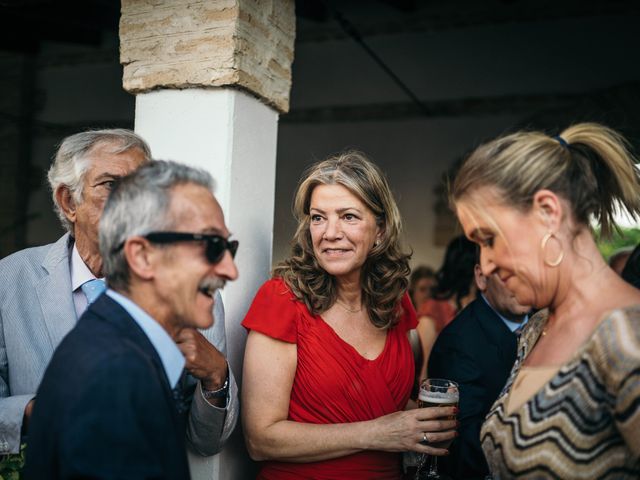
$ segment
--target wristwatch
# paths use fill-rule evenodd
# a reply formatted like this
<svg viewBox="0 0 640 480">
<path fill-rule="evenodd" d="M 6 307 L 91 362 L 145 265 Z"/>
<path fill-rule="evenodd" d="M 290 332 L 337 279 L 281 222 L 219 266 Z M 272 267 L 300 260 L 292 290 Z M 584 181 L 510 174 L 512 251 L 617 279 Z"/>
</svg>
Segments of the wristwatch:
<svg viewBox="0 0 640 480">
<path fill-rule="evenodd" d="M 205 399 L 220 398 L 226 398 L 228 393 L 229 385 L 229 376 L 227 375 L 224 383 L 219 389 L 215 390 L 206 390 L 203 386 L 202 392 Z"/>
</svg>

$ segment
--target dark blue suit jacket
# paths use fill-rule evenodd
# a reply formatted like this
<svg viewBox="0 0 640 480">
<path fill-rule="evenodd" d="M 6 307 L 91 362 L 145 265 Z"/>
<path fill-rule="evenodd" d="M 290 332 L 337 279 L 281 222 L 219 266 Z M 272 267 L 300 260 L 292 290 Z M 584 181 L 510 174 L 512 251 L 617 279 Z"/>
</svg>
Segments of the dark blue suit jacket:
<svg viewBox="0 0 640 480">
<path fill-rule="evenodd" d="M 64 339 L 54 354 L 38 390 L 29 429 L 25 474 L 27 479 L 189 479 L 189 472 L 185 448 L 185 426 L 183 417 L 178 413 L 171 389 L 160 359 L 146 335 L 122 307 L 106 295 L 102 295 L 83 315 L 76 326 Z"/>
<path fill-rule="evenodd" d="M 503 388 L 516 358 L 517 338 L 482 298 L 478 297 L 463 310 L 457 316 L 438 336 L 429 358 L 428 373 L 429 377 L 450 379 L 458 383 L 460 388 L 459 437 L 455 439 L 451 447 L 449 456 L 440 458 L 439 464 L 443 473 L 447 473 L 455 479 L 483 479 L 489 472 L 480 444 L 480 429 L 486 415 Z"/>
</svg>

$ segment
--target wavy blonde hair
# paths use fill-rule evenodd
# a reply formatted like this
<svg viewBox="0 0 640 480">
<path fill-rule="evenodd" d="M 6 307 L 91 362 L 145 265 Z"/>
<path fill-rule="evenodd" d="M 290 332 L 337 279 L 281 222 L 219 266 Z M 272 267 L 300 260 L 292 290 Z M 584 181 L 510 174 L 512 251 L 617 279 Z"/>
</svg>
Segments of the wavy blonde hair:
<svg viewBox="0 0 640 480">
<path fill-rule="evenodd" d="M 310 231 L 310 200 L 314 188 L 319 185 L 341 185 L 355 195 L 372 211 L 381 230 L 380 242 L 370 252 L 362 268 L 361 281 L 363 301 L 373 325 L 381 329 L 389 329 L 397 323 L 401 313 L 400 302 L 408 287 L 409 264 L 410 254 L 404 253 L 400 247 L 401 223 L 400 214 L 386 179 L 382 172 L 360 152 L 348 151 L 312 165 L 304 174 L 298 186 L 294 201 L 294 213 L 298 226 L 292 241 L 291 256 L 274 269 L 273 275 L 282 278 L 294 294 L 313 314 L 320 314 L 327 310 L 335 303 L 337 296 L 335 278 L 322 269 L 314 255 Z"/>
<path fill-rule="evenodd" d="M 496 187 L 503 202 L 525 212 L 531 207 L 534 194 L 541 189 L 549 189 L 569 202 L 573 219 L 580 224 L 589 226 L 591 217 L 595 219 L 605 236 L 609 235 L 615 227 L 614 215 L 619 208 L 626 210 L 631 217 L 637 219 L 640 215 L 640 174 L 636 168 L 626 140 L 616 131 L 596 123 L 581 123 L 567 128 L 557 137 L 551 137 L 541 132 L 519 132 L 499 138 L 477 148 L 462 165 L 451 186 L 450 199 L 453 206 L 465 197 L 483 187 Z"/>
</svg>

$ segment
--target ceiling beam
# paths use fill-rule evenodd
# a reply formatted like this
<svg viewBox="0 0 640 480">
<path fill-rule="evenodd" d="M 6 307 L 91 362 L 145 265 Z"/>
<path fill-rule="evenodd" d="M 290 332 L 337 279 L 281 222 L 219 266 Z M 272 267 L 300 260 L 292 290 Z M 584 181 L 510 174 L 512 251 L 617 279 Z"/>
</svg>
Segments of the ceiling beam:
<svg viewBox="0 0 640 480">
<path fill-rule="evenodd" d="M 579 93 L 544 93 L 522 94 L 482 97 L 473 97 L 443 100 L 422 100 L 423 109 L 412 102 L 403 102 L 339 106 L 334 106 L 294 109 L 280 117 L 280 122 L 288 124 L 313 123 L 354 122 L 390 120 L 398 120 L 412 118 L 429 118 L 479 116 L 529 113 L 543 110 L 568 108 L 584 101 L 605 97 L 618 91 L 640 91 L 640 82 L 634 82 L 602 89 Z"/>
<path fill-rule="evenodd" d="M 514 2 L 509 4 L 483 10 L 471 8 L 463 8 L 452 10 L 419 9 L 408 15 L 393 15 L 393 20 L 373 23 L 360 23 L 354 18 L 346 17 L 356 25 L 359 33 L 364 37 L 416 33 L 432 33 L 450 30 L 512 24 L 534 23 L 538 22 L 611 16 L 640 16 L 640 2 L 625 0 L 615 0 L 606 2 L 566 2 L 555 2 L 552 6 L 539 2 Z M 299 43 L 322 42 L 348 39 L 349 35 L 335 22 L 325 22 L 316 27 L 308 26 L 299 30 L 296 40 Z"/>
</svg>

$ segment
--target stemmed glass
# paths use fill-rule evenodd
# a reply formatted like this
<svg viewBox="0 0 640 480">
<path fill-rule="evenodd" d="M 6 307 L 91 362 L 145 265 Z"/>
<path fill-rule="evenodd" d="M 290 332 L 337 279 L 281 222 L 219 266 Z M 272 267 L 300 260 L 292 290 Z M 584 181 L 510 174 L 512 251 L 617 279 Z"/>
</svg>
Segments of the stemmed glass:
<svg viewBox="0 0 640 480">
<path fill-rule="evenodd" d="M 418 408 L 431 407 L 440 407 L 457 406 L 459 402 L 459 391 L 457 383 L 450 380 L 430 378 L 432 379 L 426 379 L 421 382 L 418 400 Z M 430 462 L 428 472 L 421 472 L 426 460 L 426 455 L 422 454 L 414 480 L 446 480 L 449 478 L 438 473 L 437 456 L 429 456 Z M 453 440 L 448 440 L 442 442 L 430 444 L 436 448 L 448 448 Z M 453 419 L 453 416 L 446 419 Z"/>
</svg>

